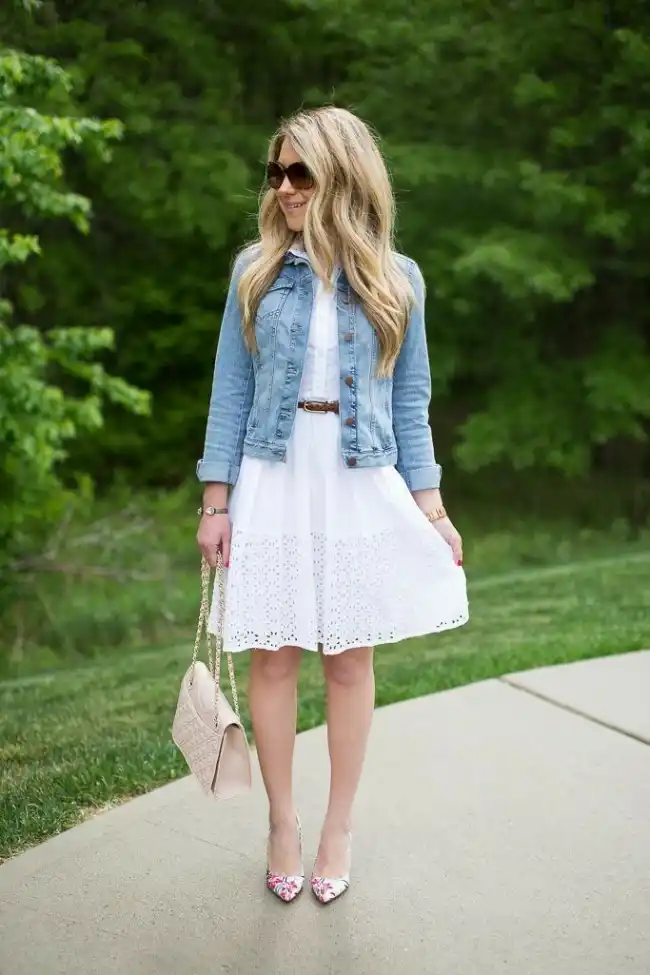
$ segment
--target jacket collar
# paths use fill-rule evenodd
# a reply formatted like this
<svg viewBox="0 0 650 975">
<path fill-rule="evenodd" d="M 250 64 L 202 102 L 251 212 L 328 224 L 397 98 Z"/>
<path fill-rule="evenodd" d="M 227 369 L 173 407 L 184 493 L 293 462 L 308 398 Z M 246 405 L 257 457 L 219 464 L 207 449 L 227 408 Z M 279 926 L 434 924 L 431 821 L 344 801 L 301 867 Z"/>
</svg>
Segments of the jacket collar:
<svg viewBox="0 0 650 975">
<path fill-rule="evenodd" d="M 300 243 L 294 242 L 285 253 L 284 259 L 284 263 L 293 265 L 302 264 L 306 264 L 313 271 L 309 258 L 306 252 L 302 247 Z M 347 281 L 343 268 L 339 266 L 335 269 L 334 276 L 334 281 L 335 285 L 344 287 Z"/>
</svg>

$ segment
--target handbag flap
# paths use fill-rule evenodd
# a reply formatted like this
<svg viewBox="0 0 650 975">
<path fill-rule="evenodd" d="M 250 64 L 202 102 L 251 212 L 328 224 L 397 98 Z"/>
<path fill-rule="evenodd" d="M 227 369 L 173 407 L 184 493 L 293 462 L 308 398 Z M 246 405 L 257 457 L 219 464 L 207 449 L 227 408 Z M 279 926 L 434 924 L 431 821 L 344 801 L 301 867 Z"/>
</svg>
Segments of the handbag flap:
<svg viewBox="0 0 650 975">
<path fill-rule="evenodd" d="M 226 729 L 221 746 L 221 752 L 212 786 L 213 795 L 218 799 L 234 797 L 251 788 L 251 765 L 249 748 L 243 728 L 231 726 Z"/>
<path fill-rule="evenodd" d="M 215 726 L 215 682 L 206 665 L 201 660 L 195 663 L 194 680 L 190 686 L 191 668 L 189 668 L 186 676 L 189 698 L 199 718 L 213 730 Z M 219 687 L 217 712 L 218 716 L 218 729 L 222 730 L 233 725 L 242 727 L 228 699 Z"/>
</svg>

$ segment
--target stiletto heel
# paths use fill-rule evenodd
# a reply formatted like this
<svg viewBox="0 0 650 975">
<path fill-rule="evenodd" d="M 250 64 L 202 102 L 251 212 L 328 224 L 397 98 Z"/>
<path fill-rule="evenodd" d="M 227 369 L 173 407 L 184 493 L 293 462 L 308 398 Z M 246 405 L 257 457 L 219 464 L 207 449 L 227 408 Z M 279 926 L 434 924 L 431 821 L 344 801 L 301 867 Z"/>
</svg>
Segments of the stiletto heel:
<svg viewBox="0 0 650 975">
<path fill-rule="evenodd" d="M 345 874 L 336 878 L 316 876 L 313 872 L 310 883 L 312 892 L 318 901 L 323 905 L 331 903 L 335 900 L 339 899 L 349 888 L 350 884 L 350 870 Z M 348 841 L 351 848 L 352 834 L 348 832 Z"/>
<path fill-rule="evenodd" d="M 266 886 L 274 895 L 284 902 L 288 903 L 294 900 L 302 891 L 304 884 L 304 869 L 302 866 L 302 830 L 299 818 L 297 816 L 296 823 L 298 831 L 301 853 L 301 873 L 297 875 L 288 875 L 276 873 L 270 870 L 267 862 L 266 881 Z"/>
</svg>

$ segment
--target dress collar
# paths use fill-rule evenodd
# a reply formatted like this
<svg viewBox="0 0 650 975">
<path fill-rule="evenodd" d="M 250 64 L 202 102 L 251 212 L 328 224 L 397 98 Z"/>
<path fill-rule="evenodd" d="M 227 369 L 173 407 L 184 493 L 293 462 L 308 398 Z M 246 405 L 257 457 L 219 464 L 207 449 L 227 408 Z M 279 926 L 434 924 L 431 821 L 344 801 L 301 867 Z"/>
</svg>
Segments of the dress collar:
<svg viewBox="0 0 650 975">
<path fill-rule="evenodd" d="M 309 261 L 309 258 L 300 240 L 296 240 L 290 247 L 287 252 L 287 254 L 303 260 Z"/>
</svg>

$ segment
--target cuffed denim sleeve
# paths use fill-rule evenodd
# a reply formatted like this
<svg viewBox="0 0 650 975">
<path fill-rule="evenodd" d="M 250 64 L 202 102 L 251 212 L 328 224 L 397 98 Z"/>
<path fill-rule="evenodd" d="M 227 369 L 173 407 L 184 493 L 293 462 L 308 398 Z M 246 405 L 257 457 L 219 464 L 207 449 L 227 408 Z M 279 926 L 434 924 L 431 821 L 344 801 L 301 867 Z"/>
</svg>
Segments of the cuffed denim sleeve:
<svg viewBox="0 0 650 975">
<path fill-rule="evenodd" d="M 393 424 L 398 450 L 397 469 L 411 491 L 421 490 L 439 487 L 441 480 L 441 467 L 436 463 L 429 419 L 429 405 L 431 397 L 431 381 L 425 325 L 425 284 L 420 269 L 414 261 L 408 261 L 408 271 L 415 295 L 415 303 L 411 311 L 404 341 L 395 366 L 393 377 Z"/>
<path fill-rule="evenodd" d="M 237 286 L 244 267 L 244 259 L 240 257 L 234 267 L 230 283 L 217 347 L 203 456 L 197 465 L 197 478 L 203 482 L 223 482 L 235 485 L 239 472 L 247 423 L 253 401 L 254 383 L 253 359 L 244 342 L 237 292 Z"/>
</svg>

